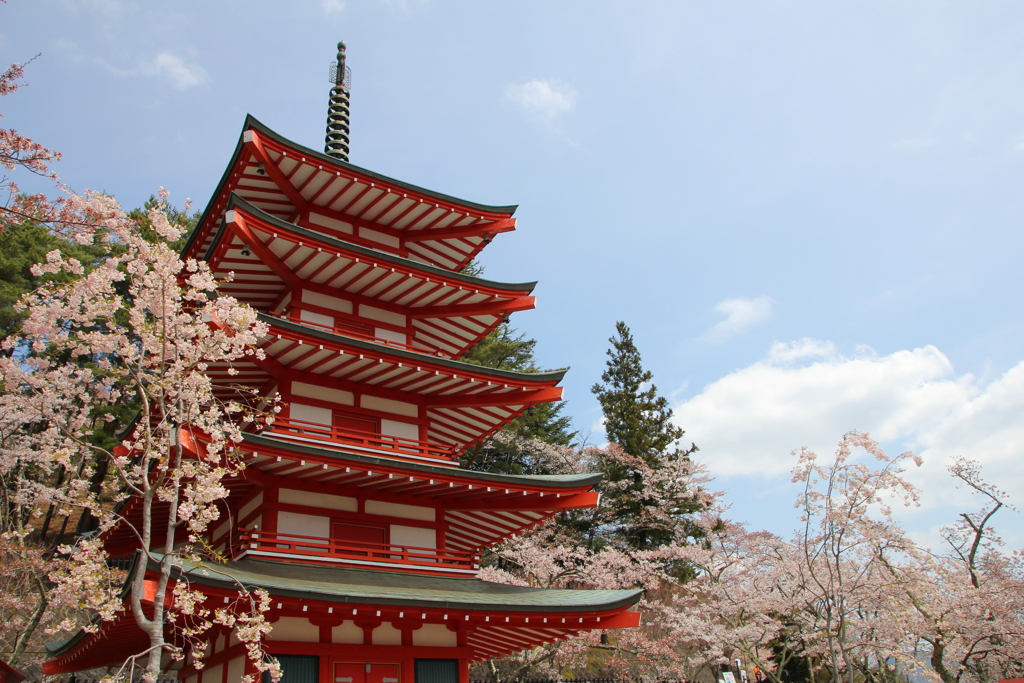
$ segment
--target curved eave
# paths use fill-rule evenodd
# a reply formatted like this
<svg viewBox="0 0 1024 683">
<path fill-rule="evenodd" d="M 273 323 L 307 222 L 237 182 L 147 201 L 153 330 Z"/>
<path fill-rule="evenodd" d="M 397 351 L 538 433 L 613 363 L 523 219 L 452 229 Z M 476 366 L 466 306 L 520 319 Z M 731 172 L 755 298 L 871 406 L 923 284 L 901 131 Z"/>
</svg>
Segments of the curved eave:
<svg viewBox="0 0 1024 683">
<path fill-rule="evenodd" d="M 562 400 L 562 389 L 556 385 L 566 372 L 524 373 L 494 369 L 362 340 L 260 313 L 258 318 L 269 325 L 268 333 L 258 342 L 263 354 L 246 358 L 236 363 L 212 363 L 206 372 L 223 397 L 234 394 L 230 387 L 240 384 L 271 389 L 276 381 L 288 380 L 395 401 L 426 411 L 428 430 L 425 440 L 447 447 L 461 449 L 492 434 L 532 406 Z"/>
<path fill-rule="evenodd" d="M 299 145 L 275 132 L 248 113 L 242 130 L 256 130 L 278 143 L 325 164 L 353 172 L 386 186 L 420 195 L 457 208 L 467 209 L 476 212 L 504 216 L 511 216 L 519 205 L 489 205 L 473 202 L 424 188 L 377 173 L 315 150 Z"/>
<path fill-rule="evenodd" d="M 202 568 L 183 566 L 182 570 L 192 582 L 230 590 L 237 589 L 237 582 L 264 588 L 274 596 L 321 600 L 326 602 L 454 610 L 479 610 L 524 613 L 566 613 L 609 612 L 625 609 L 639 601 L 643 590 L 579 590 L 534 588 L 493 583 L 474 578 L 427 576 L 384 571 L 329 567 L 307 564 L 242 560 L 225 564 L 223 571 L 216 567 Z"/>
<path fill-rule="evenodd" d="M 243 446 L 246 478 L 259 481 L 265 486 L 293 487 L 356 498 L 367 497 L 394 504 L 435 508 L 438 520 L 446 525 L 446 545 L 449 550 L 478 553 L 482 549 L 539 526 L 558 513 L 570 510 L 592 508 L 599 503 L 598 493 L 588 490 L 601 479 L 599 474 L 560 477 L 497 475 L 454 468 L 449 462 L 433 463 L 398 458 L 387 454 L 362 452 L 355 454 L 341 445 L 335 449 L 310 442 L 300 442 L 272 433 L 261 436 L 246 435 Z"/>
<path fill-rule="evenodd" d="M 452 228 L 459 226 L 459 231 L 472 225 L 462 221 L 474 216 L 486 223 L 475 225 L 480 233 L 470 242 L 465 242 L 448 254 L 448 247 L 440 249 L 428 247 L 417 252 L 418 259 L 439 263 L 454 270 L 462 269 L 486 244 L 485 234 L 506 231 L 515 228 L 499 223 L 509 221 L 517 206 L 490 206 L 467 201 L 432 191 L 370 171 L 296 144 L 271 130 L 248 114 L 239 141 L 229 164 L 182 252 L 183 257 L 197 257 L 196 250 L 202 248 L 216 228 L 214 221 L 224 209 L 226 189 L 247 177 L 244 168 L 251 155 L 246 138 L 255 134 L 265 139 L 267 143 L 291 152 L 293 158 L 304 158 L 321 170 L 328 169 L 340 176 L 349 177 L 358 184 L 376 188 L 389 195 L 401 195 L 403 200 L 412 198 L 413 203 L 463 217 L 441 220 L 437 227 Z M 377 218 L 387 217 L 389 222 L 395 216 L 388 216 L 393 204 L 389 203 L 378 215 L 367 217 L 371 223 Z M 297 189 L 293 186 L 286 188 L 278 186 L 282 193 L 295 195 Z M 399 226 L 385 222 L 378 225 L 386 231 Z M 446 236 L 439 234 L 428 239 L 444 242 Z M 415 229 L 407 231 L 409 235 L 430 230 Z M 416 235 L 417 242 L 422 239 L 422 235 Z"/>
<path fill-rule="evenodd" d="M 310 339 L 318 339 L 353 348 L 365 350 L 367 354 L 376 356 L 384 355 L 424 367 L 436 366 L 461 375 L 478 377 L 483 379 L 506 380 L 521 386 L 554 386 L 564 378 L 568 368 L 559 370 L 535 373 L 523 373 L 486 367 L 460 361 L 436 357 L 348 337 L 286 320 L 264 313 L 259 313 L 258 318 L 271 326 L 287 330 Z"/>
<path fill-rule="evenodd" d="M 519 292 L 530 293 L 537 286 L 537 281 L 520 283 L 506 283 L 489 280 L 449 270 L 389 253 L 362 246 L 281 220 L 264 211 L 232 192 L 226 210 L 239 209 L 263 222 L 301 238 L 319 242 L 326 246 L 339 249 L 371 259 L 422 272 L 427 277 L 435 277 L 464 283 L 472 287 L 493 289 L 507 292 L 511 295 Z M 221 224 L 202 259 L 208 261 L 226 232 L 226 221 L 222 219 Z"/>
<path fill-rule="evenodd" d="M 0 678 L 6 683 L 19 683 L 27 678 L 22 672 L 10 666 L 7 662 L 0 658 Z"/>
<path fill-rule="evenodd" d="M 322 448 L 311 445 L 284 441 L 276 438 L 243 432 L 243 439 L 248 444 L 269 449 L 284 449 L 293 454 L 315 456 L 319 459 L 360 466 L 360 468 L 401 475 L 416 475 L 421 478 L 466 485 L 487 486 L 512 489 L 519 491 L 540 491 L 567 494 L 587 491 L 602 480 L 602 474 L 598 473 L 555 475 L 515 475 L 492 473 L 434 465 L 399 461 L 389 457 L 374 457 L 335 448 Z"/>
</svg>

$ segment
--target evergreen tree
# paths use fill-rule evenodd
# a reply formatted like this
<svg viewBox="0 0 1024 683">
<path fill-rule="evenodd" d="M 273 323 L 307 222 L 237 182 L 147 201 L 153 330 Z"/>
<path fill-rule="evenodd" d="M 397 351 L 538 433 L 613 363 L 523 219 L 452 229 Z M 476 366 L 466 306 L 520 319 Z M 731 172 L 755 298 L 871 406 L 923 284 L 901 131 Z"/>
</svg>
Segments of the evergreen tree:
<svg viewBox="0 0 1024 683">
<path fill-rule="evenodd" d="M 463 465 L 474 470 L 513 474 L 548 474 L 545 464 L 532 457 L 528 450 L 517 445 L 517 441 L 535 439 L 558 446 L 569 446 L 578 434 L 571 429 L 571 417 L 562 414 L 566 402 L 538 404 L 531 408 L 505 428 L 498 438 L 492 437 L 470 449 L 463 458 Z M 463 362 L 499 369 L 528 373 L 541 372 L 533 356 L 537 341 L 519 334 L 506 323 L 502 323 L 462 357 Z"/>
<path fill-rule="evenodd" d="M 617 337 L 609 338 L 613 348 L 608 350 L 607 368 L 602 375 L 602 384 L 595 384 L 591 389 L 600 402 L 605 419 L 605 430 L 609 441 L 617 444 L 631 455 L 642 457 L 652 466 L 674 446 L 684 434 L 683 430 L 671 423 L 672 412 L 665 398 L 658 395 L 656 387 L 652 384 L 653 374 L 642 367 L 640 354 L 635 345 L 629 329 L 623 321 L 616 324 Z"/>
<path fill-rule="evenodd" d="M 463 466 L 474 470 L 513 474 L 548 474 L 546 464 L 532 456 L 529 449 L 522 448 L 516 443 L 534 439 L 558 446 L 570 446 L 578 432 L 571 430 L 571 417 L 562 414 L 566 402 L 544 403 L 533 407 L 515 420 L 498 435 L 472 447 L 462 457 Z M 537 342 L 514 330 L 508 323 L 500 324 L 463 356 L 461 361 L 487 367 L 525 373 L 544 372 L 536 363 L 534 353 Z M 461 272 L 476 277 L 481 277 L 485 268 L 472 260 Z"/>
<path fill-rule="evenodd" d="M 67 274 L 36 276 L 31 271 L 32 266 L 46 261 L 46 253 L 57 249 L 67 257 L 79 259 L 86 272 L 99 265 L 108 255 L 99 245 L 83 245 L 54 232 L 43 223 L 11 214 L 0 214 L 0 341 L 20 331 L 25 312 L 16 310 L 14 306 L 27 293 L 34 290 L 48 280 L 69 281 Z M 169 247 L 179 251 L 198 222 L 199 212 L 188 215 L 187 210 L 168 206 L 163 208 L 170 222 L 187 228 L 181 237 Z M 163 241 L 152 229 L 148 215 L 150 210 L 158 207 L 159 200 L 152 195 L 143 207 L 132 210 L 128 215 L 140 225 L 142 237 L 156 244 Z M 116 254 L 117 248 L 111 250 Z"/>
<path fill-rule="evenodd" d="M 626 459 L 603 459 L 600 464 L 605 476 L 602 486 L 606 505 L 605 530 L 591 530 L 590 537 L 599 533 L 638 549 L 654 548 L 681 538 L 699 538 L 702 533 L 691 517 L 705 507 L 700 497 L 683 491 L 661 491 L 665 483 L 653 487 L 646 483 L 652 474 L 681 459 L 686 459 L 698 449 L 694 445 L 682 450 L 678 444 L 685 432 L 671 422 L 672 414 L 666 398 L 659 396 L 650 371 L 645 370 L 629 329 L 622 321 L 616 324 L 617 336 L 609 339 L 612 345 L 602 381 L 591 388 L 603 408 L 607 438 L 639 461 L 631 463 Z M 666 525 L 661 514 L 666 511 L 676 522 L 676 526 Z"/>
<path fill-rule="evenodd" d="M 47 252 L 59 249 L 63 254 L 77 259 L 88 269 L 98 264 L 103 255 L 98 247 L 91 245 L 81 245 L 53 234 L 45 225 L 28 220 L 13 223 L 0 219 L 0 341 L 18 333 L 27 312 L 14 309 L 25 293 L 32 291 L 48 280 L 69 280 L 65 274 L 40 276 L 34 275 L 31 271 L 33 264 L 45 262 Z"/>
</svg>

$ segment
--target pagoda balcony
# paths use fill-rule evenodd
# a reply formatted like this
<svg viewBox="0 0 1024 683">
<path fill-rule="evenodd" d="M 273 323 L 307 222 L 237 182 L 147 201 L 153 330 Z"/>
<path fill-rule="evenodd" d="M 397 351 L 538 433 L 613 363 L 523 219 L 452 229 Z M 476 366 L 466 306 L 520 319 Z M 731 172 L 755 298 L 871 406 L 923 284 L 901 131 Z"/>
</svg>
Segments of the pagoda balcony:
<svg viewBox="0 0 1024 683">
<path fill-rule="evenodd" d="M 476 553 L 397 545 L 389 543 L 381 544 L 323 538 L 236 528 L 233 534 L 235 540 L 229 550 L 229 560 L 238 560 L 246 557 L 382 568 L 400 571 L 464 575 L 475 575 L 479 569 L 480 555 Z"/>
<path fill-rule="evenodd" d="M 356 452 L 445 466 L 457 466 L 458 451 L 454 447 L 430 442 L 395 436 L 353 430 L 292 418 L 276 417 L 272 426 L 261 431 L 262 435 L 315 445 L 321 447 L 343 449 L 348 452 Z"/>
<path fill-rule="evenodd" d="M 380 337 L 367 333 L 346 325 L 328 325 L 302 319 L 295 315 L 289 315 L 287 319 L 291 322 L 316 329 L 352 338 L 370 342 L 394 348 L 440 358 L 451 358 L 448 354 L 438 350 L 425 347 L 396 341 Z"/>
</svg>

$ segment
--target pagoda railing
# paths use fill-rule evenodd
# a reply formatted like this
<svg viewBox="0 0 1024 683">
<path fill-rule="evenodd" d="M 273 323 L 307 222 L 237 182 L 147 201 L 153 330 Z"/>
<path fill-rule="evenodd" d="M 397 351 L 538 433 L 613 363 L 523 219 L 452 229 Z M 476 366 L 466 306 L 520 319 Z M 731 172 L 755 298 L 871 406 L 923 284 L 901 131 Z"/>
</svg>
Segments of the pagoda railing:
<svg viewBox="0 0 1024 683">
<path fill-rule="evenodd" d="M 372 334 L 364 333 L 342 326 L 333 326 L 302 319 L 296 316 L 288 316 L 291 322 L 327 331 L 344 336 L 371 342 L 382 345 L 441 358 L 450 358 L 444 352 L 437 350 L 379 337 Z"/>
<path fill-rule="evenodd" d="M 458 453 L 454 447 L 409 438 L 343 429 L 333 426 L 291 418 L 276 417 L 272 426 L 262 432 L 270 436 L 316 442 L 323 445 L 333 445 L 370 451 L 383 452 L 390 456 L 395 455 L 419 460 L 428 459 L 436 464 L 453 465 Z"/>
<path fill-rule="evenodd" d="M 231 560 L 236 560 L 247 556 L 296 559 L 309 561 L 366 566 L 378 566 L 404 570 L 464 574 L 474 574 L 479 570 L 480 555 L 470 552 L 452 551 L 387 543 L 383 544 L 350 541 L 246 529 L 236 529 L 233 535 L 235 540 L 230 549 Z"/>
</svg>

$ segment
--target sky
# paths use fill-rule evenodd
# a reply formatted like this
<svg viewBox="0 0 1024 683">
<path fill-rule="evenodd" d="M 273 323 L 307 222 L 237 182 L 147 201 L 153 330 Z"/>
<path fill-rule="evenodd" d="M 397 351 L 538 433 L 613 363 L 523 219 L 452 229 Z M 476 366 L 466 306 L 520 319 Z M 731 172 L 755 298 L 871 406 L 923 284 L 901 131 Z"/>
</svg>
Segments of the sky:
<svg viewBox="0 0 1024 683">
<path fill-rule="evenodd" d="M 334 46 L 345 39 L 353 75 L 350 160 L 357 166 L 484 205 L 519 204 L 517 232 L 498 236 L 481 257 L 488 280 L 537 281 L 538 308 L 512 317 L 516 329 L 535 340 L 543 367 L 572 367 L 563 385 L 575 426 L 593 445 L 601 443 L 600 409 L 589 388 L 600 379 L 616 320 L 629 325 L 647 368 L 723 493 L 732 518 L 788 536 L 796 525 L 791 451 L 806 446 L 827 457 L 847 430 L 867 431 L 894 454 L 911 448 L 924 459 L 908 476 L 922 491 L 921 507 L 899 511 L 901 522 L 923 541 L 981 502 L 954 488 L 945 467 L 960 454 L 981 461 L 984 475 L 1020 505 L 1024 496 L 1024 309 L 1021 304 L 1024 244 L 1024 4 L 1013 2 L 683 2 L 363 0 L 10 0 L 0 7 L 0 64 L 29 61 L 26 87 L 0 101 L 3 124 L 64 153 L 56 169 L 69 187 L 112 192 L 127 208 L 140 205 L 161 186 L 202 208 L 211 196 L 236 144 L 246 112 L 300 145 L 322 150 Z M 1021 513 L 1006 510 L 995 521 L 1010 546 L 1024 547 Z"/>
</svg>

